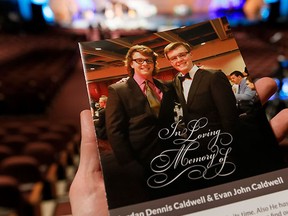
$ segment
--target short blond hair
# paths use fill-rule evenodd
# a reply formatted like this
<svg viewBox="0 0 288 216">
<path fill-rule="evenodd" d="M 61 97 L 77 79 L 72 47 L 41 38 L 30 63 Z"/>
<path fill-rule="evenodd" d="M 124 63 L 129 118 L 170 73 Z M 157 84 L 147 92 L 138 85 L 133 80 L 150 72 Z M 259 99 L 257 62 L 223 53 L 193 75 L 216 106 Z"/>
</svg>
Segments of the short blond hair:
<svg viewBox="0 0 288 216">
<path fill-rule="evenodd" d="M 164 49 L 164 53 L 165 57 L 169 60 L 168 55 L 167 57 L 167 53 L 173 50 L 174 50 L 180 46 L 182 46 L 188 51 L 186 52 L 191 52 L 192 48 L 191 47 L 188 43 L 182 42 L 172 42 L 167 45 L 166 46 Z"/>
</svg>

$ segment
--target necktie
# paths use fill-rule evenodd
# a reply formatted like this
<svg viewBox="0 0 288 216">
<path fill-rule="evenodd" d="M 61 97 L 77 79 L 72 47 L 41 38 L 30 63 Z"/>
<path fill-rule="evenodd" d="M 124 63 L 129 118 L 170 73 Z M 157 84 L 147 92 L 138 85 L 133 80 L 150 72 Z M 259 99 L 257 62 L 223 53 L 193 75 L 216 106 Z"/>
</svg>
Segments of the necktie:
<svg viewBox="0 0 288 216">
<path fill-rule="evenodd" d="M 159 112 L 160 108 L 160 101 L 153 90 L 153 88 L 152 90 L 148 83 L 150 81 L 146 80 L 145 83 L 145 90 L 146 96 L 150 106 L 153 111 L 154 114 L 158 117 Z"/>
<path fill-rule="evenodd" d="M 182 82 L 186 79 L 191 79 L 190 75 L 191 74 L 187 73 L 183 76 L 178 76 L 179 80 Z"/>
</svg>

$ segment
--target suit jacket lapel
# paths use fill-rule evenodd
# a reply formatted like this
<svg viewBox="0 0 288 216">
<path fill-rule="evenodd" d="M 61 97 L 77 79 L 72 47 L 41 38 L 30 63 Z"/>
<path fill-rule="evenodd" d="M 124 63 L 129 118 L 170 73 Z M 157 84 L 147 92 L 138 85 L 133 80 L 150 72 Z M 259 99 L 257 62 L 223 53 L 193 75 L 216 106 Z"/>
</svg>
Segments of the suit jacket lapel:
<svg viewBox="0 0 288 216">
<path fill-rule="evenodd" d="M 140 95 L 140 92 L 144 97 L 143 93 L 140 88 L 136 81 L 132 78 L 131 77 L 127 80 L 127 84 L 129 88 L 133 95 L 134 94 Z"/>
<path fill-rule="evenodd" d="M 183 93 L 182 83 L 181 82 L 178 78 L 178 74 L 177 74 L 174 79 L 174 86 L 176 91 L 177 97 L 178 97 L 180 102 L 185 104 L 186 103 L 185 100 Z"/>
<path fill-rule="evenodd" d="M 148 102 L 145 95 L 143 93 L 140 87 L 135 80 L 131 77 L 127 80 L 127 84 L 129 88 L 131 93 L 131 97 L 134 97 L 135 101 L 135 103 L 141 103 L 139 102 L 144 101 L 148 103 L 144 103 L 149 107 L 149 103 Z"/>
<path fill-rule="evenodd" d="M 203 77 L 203 73 L 201 73 L 201 69 L 198 69 L 195 74 L 190 87 L 188 95 L 187 104 L 188 106 L 192 104 L 195 94 L 200 85 L 202 77 Z"/>
<path fill-rule="evenodd" d="M 166 100 L 172 100 L 172 98 L 169 98 L 168 94 L 166 93 L 169 91 L 169 87 L 162 83 L 163 82 L 157 79 L 153 79 L 153 81 L 155 85 L 163 94 L 163 95 L 160 105 L 160 109 L 158 119 L 161 119 L 162 117 L 162 115 L 165 118 L 169 117 L 164 115 L 166 115 L 165 109 L 167 109 L 166 103 L 165 105 Z"/>
<path fill-rule="evenodd" d="M 186 101 L 184 97 L 182 89 L 184 88 L 182 88 L 182 84 L 181 82 L 178 78 L 178 74 L 177 74 L 174 79 L 173 81 L 173 85 L 175 89 L 177 96 L 183 110 L 183 113 L 187 113 L 188 110 L 187 109 Z"/>
<path fill-rule="evenodd" d="M 130 93 L 129 92 L 129 97 L 133 97 L 135 101 L 135 103 L 139 103 L 140 104 L 144 103 L 145 105 L 145 109 L 147 112 L 151 112 L 150 107 L 148 101 L 146 97 L 143 93 L 141 89 L 137 83 L 134 79 L 130 77 L 127 81 L 127 83 Z"/>
<path fill-rule="evenodd" d="M 164 97 L 165 93 L 169 91 L 169 87 L 164 84 L 159 80 L 157 79 L 153 79 L 153 81 L 157 88 L 160 89 L 160 90 L 163 94 Z"/>
</svg>

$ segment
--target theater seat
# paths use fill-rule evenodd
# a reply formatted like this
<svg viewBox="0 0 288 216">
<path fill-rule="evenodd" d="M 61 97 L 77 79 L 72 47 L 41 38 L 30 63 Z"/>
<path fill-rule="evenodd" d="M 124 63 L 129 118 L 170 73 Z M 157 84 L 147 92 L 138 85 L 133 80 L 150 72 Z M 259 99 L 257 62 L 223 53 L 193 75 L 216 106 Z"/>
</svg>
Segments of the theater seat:
<svg viewBox="0 0 288 216">
<path fill-rule="evenodd" d="M 4 145 L 0 145 L 0 164 L 2 160 L 13 155 L 13 153 L 12 149 Z"/>
<path fill-rule="evenodd" d="M 37 160 L 32 157 L 28 156 L 12 156 L 3 160 L 0 164 L 0 174 L 14 177 L 19 183 L 19 188 L 24 198 L 33 208 L 33 215 L 41 215 L 40 203 L 42 199 L 43 191 L 43 179 L 41 173 L 39 169 Z"/>
<path fill-rule="evenodd" d="M 41 181 L 42 179 L 41 173 L 39 169 L 39 164 L 35 158 L 28 156 L 16 155 L 18 156 L 12 156 L 5 159 L 1 162 L 0 167 L 0 172 L 4 174 L 14 176 L 19 182 L 23 184 L 30 183 L 34 183 L 38 181 Z"/>
<path fill-rule="evenodd" d="M 23 154 L 35 158 L 39 164 L 39 167 L 42 174 L 43 179 L 45 182 L 44 188 L 45 190 L 45 199 L 54 198 L 56 197 L 56 185 L 58 178 L 58 164 L 56 158 L 56 152 L 54 148 L 49 143 L 43 142 L 30 142 L 32 143 L 27 143 L 27 144 L 23 150 Z"/>
<path fill-rule="evenodd" d="M 18 181 L 14 178 L 10 176 L 2 175 L 0 175 L 0 195 L 1 193 L 0 200 L 0 207 L 5 208 L 8 212 L 12 212 L 14 211 L 17 213 L 19 213 L 21 206 L 22 197 L 21 199 L 21 193 L 18 187 Z"/>
<path fill-rule="evenodd" d="M 2 140 L 1 144 L 6 146 L 12 149 L 15 154 L 18 154 L 22 152 L 22 150 L 26 144 L 29 140 L 26 136 L 17 134 L 7 134 L 3 140 Z"/>
<path fill-rule="evenodd" d="M 29 203 L 29 199 L 25 199 L 25 198 L 19 188 L 19 183 L 14 177 L 5 175 L 0 175 L 0 211 L 0 215 L 9 215 L 26 216 L 30 215 L 32 216 L 41 215 L 39 214 L 34 214 L 34 206 Z"/>
<path fill-rule="evenodd" d="M 58 164 L 62 166 L 62 167 L 66 167 L 68 163 L 68 143 L 66 137 L 62 134 L 54 132 L 47 132 L 40 135 L 39 135 L 38 139 L 39 141 L 48 143 L 56 150 L 57 154 L 57 160 Z"/>
</svg>

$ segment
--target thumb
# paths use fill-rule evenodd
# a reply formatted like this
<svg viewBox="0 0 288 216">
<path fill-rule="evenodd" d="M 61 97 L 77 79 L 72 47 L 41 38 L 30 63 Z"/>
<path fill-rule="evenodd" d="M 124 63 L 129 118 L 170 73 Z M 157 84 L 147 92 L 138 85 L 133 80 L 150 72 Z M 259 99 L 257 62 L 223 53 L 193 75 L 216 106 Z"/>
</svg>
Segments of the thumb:
<svg viewBox="0 0 288 216">
<path fill-rule="evenodd" d="M 80 157 L 79 170 L 85 169 L 88 172 L 96 172 L 101 170 L 100 165 L 99 156 L 96 138 L 95 131 L 90 110 L 85 110 L 80 113 L 81 130 L 81 134 Z"/>
</svg>

